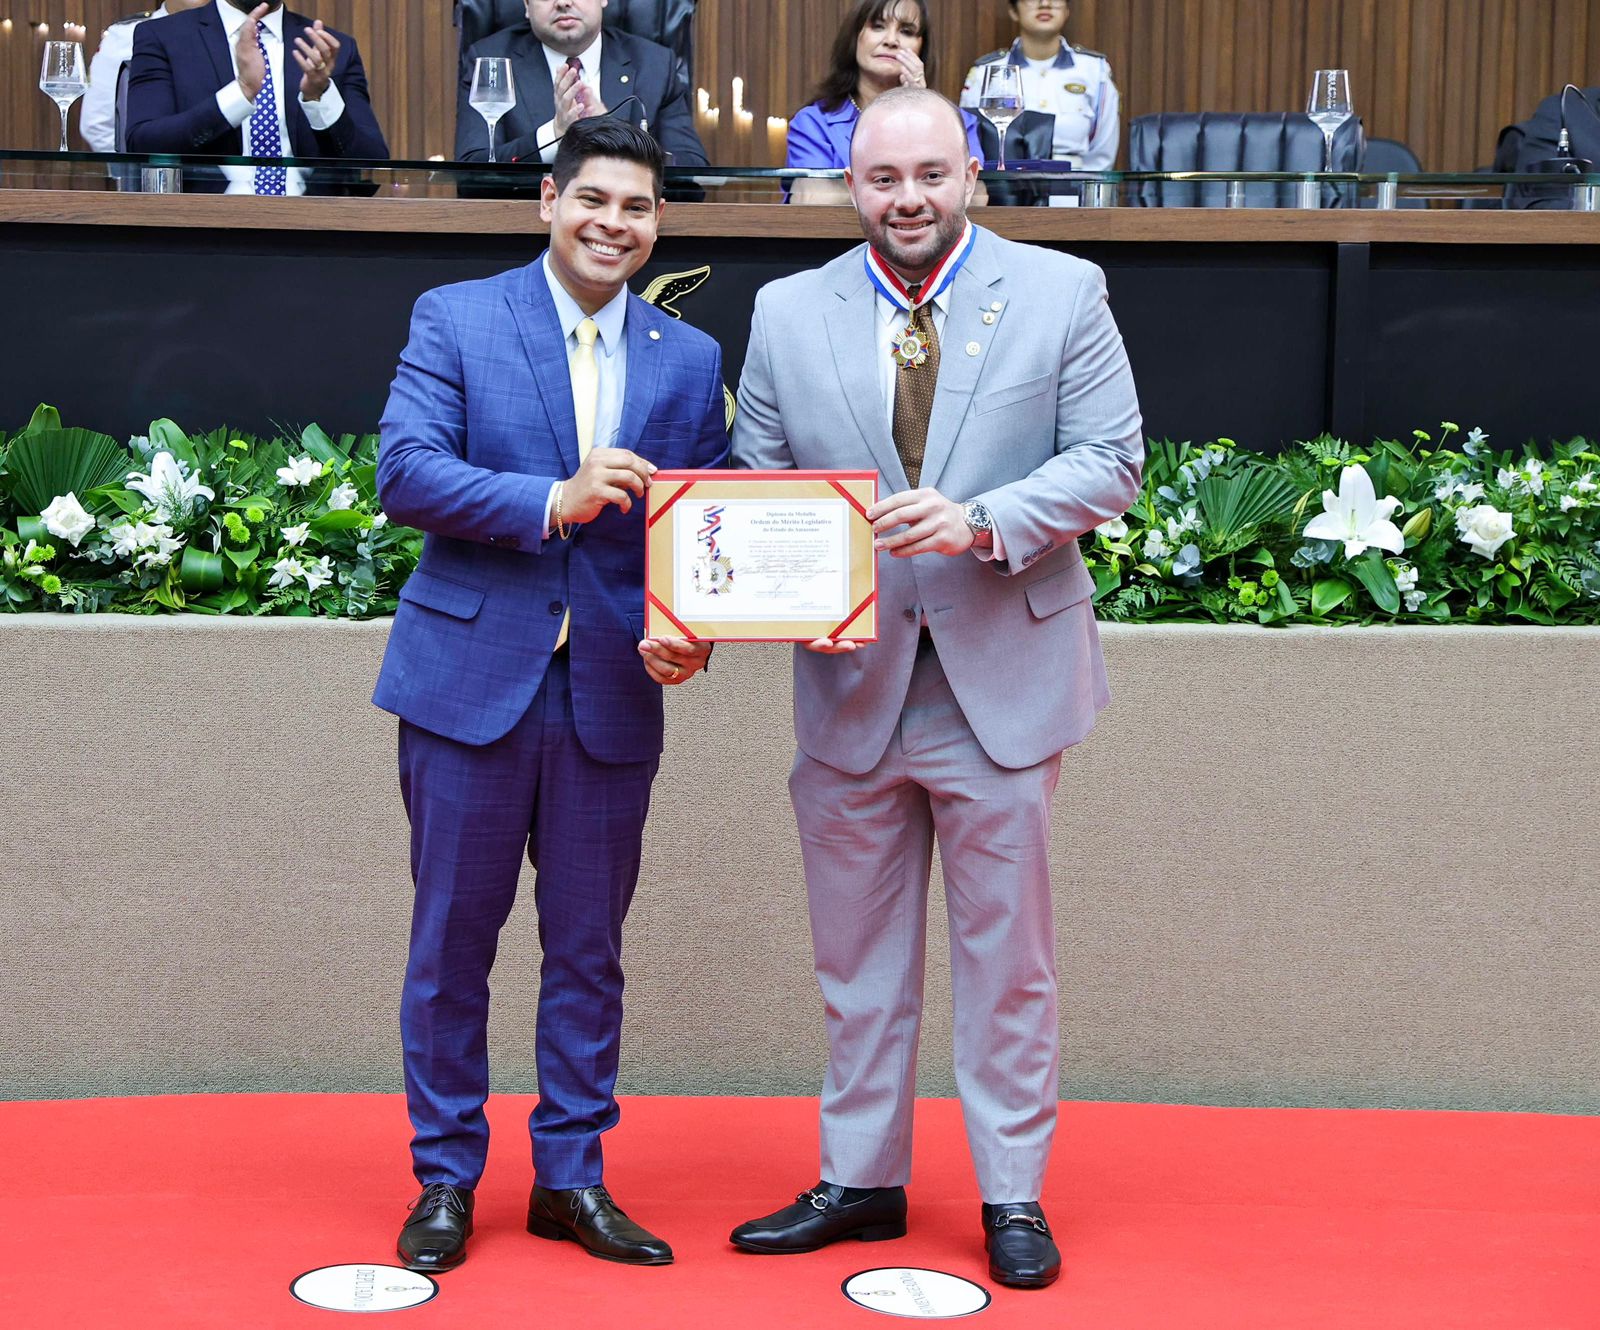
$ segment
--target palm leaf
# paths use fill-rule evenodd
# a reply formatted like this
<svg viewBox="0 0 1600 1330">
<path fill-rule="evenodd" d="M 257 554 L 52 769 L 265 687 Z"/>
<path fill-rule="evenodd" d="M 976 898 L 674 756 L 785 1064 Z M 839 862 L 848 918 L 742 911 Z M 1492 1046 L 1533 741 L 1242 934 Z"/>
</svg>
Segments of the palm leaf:
<svg viewBox="0 0 1600 1330">
<path fill-rule="evenodd" d="M 124 479 L 130 468 L 131 459 L 124 446 L 111 437 L 82 428 L 31 431 L 13 440 L 6 457 L 6 484 L 19 515 L 38 515 L 57 497 L 71 492 L 81 499 L 91 490 Z"/>
<path fill-rule="evenodd" d="M 1262 527 L 1286 520 L 1293 511 L 1300 497 L 1299 489 L 1287 478 L 1264 466 L 1254 465 L 1226 474 L 1211 474 L 1197 484 L 1195 495 L 1214 554 L 1231 552 L 1251 542 Z"/>
</svg>

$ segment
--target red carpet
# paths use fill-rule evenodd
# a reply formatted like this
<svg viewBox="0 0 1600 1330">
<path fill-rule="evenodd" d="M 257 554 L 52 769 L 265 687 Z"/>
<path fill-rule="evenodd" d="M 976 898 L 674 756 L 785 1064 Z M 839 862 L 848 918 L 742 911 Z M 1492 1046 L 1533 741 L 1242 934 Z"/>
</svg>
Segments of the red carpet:
<svg viewBox="0 0 1600 1330">
<path fill-rule="evenodd" d="M 1067 1263 L 1062 1282 L 1044 1293 L 1001 1290 L 971 1324 L 1074 1330 L 1297 1330 L 1307 1328 L 1590 1330 L 1600 1326 L 1600 1120 L 1524 1115 L 1214 1109 L 1067 1103 L 1046 1198 Z M 0 1324 L 5 1330 L 316 1326 L 340 1317 L 292 1301 L 290 1279 L 319 1265 L 392 1260 L 392 1241 L 414 1189 L 406 1164 L 407 1123 L 397 1096 L 219 1096 L 0 1104 L 12 1196 L 4 1235 L 10 1258 L 0 1280 Z M 604 1330 L 608 1328 L 888 1326 L 904 1323 L 848 1304 L 838 1290 L 844 1276 L 877 1265 L 939 1268 L 986 1284 L 974 1186 L 956 1104 L 934 1100 L 921 1106 L 909 1237 L 788 1258 L 745 1257 L 725 1245 L 733 1222 L 777 1206 L 815 1178 L 813 1100 L 632 1099 L 608 1144 L 608 1182 L 631 1214 L 673 1242 L 678 1263 L 658 1270 L 617 1267 L 521 1231 L 528 1184 L 524 1098 L 497 1098 L 490 1109 L 497 1132 L 470 1257 L 427 1306 L 388 1314 L 396 1325 Z"/>
</svg>

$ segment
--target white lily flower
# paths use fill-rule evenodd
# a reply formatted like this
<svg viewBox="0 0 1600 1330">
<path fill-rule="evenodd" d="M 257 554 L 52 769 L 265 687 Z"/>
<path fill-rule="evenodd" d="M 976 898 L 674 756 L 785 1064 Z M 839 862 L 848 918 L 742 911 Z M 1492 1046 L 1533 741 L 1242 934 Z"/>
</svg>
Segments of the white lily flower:
<svg viewBox="0 0 1600 1330">
<path fill-rule="evenodd" d="M 282 588 L 290 586 L 295 580 L 304 577 L 305 569 L 298 559 L 290 557 L 278 560 L 273 566 L 273 572 L 267 585 L 272 588 Z"/>
<path fill-rule="evenodd" d="M 330 494 L 327 500 L 327 504 L 330 511 L 346 510 L 352 507 L 358 497 L 358 491 L 354 485 L 347 483 L 343 483 L 336 487 Z"/>
<path fill-rule="evenodd" d="M 184 468 L 170 452 L 162 451 L 154 456 L 149 473 L 130 472 L 127 478 L 127 488 L 143 495 L 164 523 L 181 522 L 190 516 L 196 500 L 202 497 L 208 501 L 215 499 L 215 492 L 197 479 L 186 475 Z"/>
<path fill-rule="evenodd" d="M 1497 473 L 1497 483 L 1509 492 L 1515 494 L 1527 494 L 1536 496 L 1542 493 L 1545 487 L 1545 480 L 1543 474 L 1543 463 L 1536 459 L 1530 459 L 1523 467 L 1516 469 L 1500 468 Z"/>
<path fill-rule="evenodd" d="M 1143 548 L 1143 557 L 1147 560 L 1161 559 L 1172 552 L 1163 533 L 1160 529 L 1152 529 L 1147 532 Z"/>
<path fill-rule="evenodd" d="M 1463 444 L 1463 451 L 1470 456 L 1477 456 L 1488 436 L 1481 428 L 1475 427 L 1467 436 Z"/>
<path fill-rule="evenodd" d="M 379 512 L 374 515 L 371 529 L 375 531 L 382 528 L 390 521 L 384 512 Z M 1126 527 L 1124 523 L 1124 534 L 1126 534 Z"/>
<path fill-rule="evenodd" d="M 1458 537 L 1483 558 L 1492 559 L 1501 546 L 1516 534 L 1509 514 L 1501 512 L 1490 505 L 1479 505 L 1470 509 L 1461 509 L 1456 515 Z"/>
<path fill-rule="evenodd" d="M 1597 483 L 1592 474 L 1587 473 L 1574 482 L 1573 489 L 1580 493 L 1593 493 L 1600 489 L 1600 483 Z"/>
<path fill-rule="evenodd" d="M 281 486 L 288 487 L 307 486 L 323 474 L 322 464 L 314 460 L 307 454 L 291 459 L 287 466 L 278 468 L 275 474 Z"/>
<path fill-rule="evenodd" d="M 1399 555 L 1403 550 L 1405 542 L 1402 534 L 1389 518 L 1401 505 L 1399 500 L 1391 496 L 1378 500 L 1370 477 L 1363 466 L 1351 465 L 1341 471 L 1339 492 L 1323 491 L 1324 512 L 1313 518 L 1303 532 L 1307 538 L 1343 542 L 1346 558 L 1355 558 L 1371 546 Z"/>
<path fill-rule="evenodd" d="M 85 511 L 73 492 L 55 497 L 40 516 L 46 530 L 56 537 L 67 539 L 74 548 L 78 547 L 84 536 L 95 529 L 95 519 Z"/>
<path fill-rule="evenodd" d="M 322 586 L 332 581 L 335 574 L 329 558 L 323 556 L 317 560 L 304 564 L 303 575 L 310 591 L 314 593 Z"/>
<path fill-rule="evenodd" d="M 1129 527 L 1126 521 L 1121 518 L 1113 518 L 1097 525 L 1095 529 L 1098 533 L 1113 541 L 1123 540 L 1129 534 Z M 386 520 L 383 514 L 379 514 L 374 520 L 374 529 L 378 528 L 380 520 Z"/>
<path fill-rule="evenodd" d="M 1568 512 L 1577 507 L 1582 506 L 1582 500 L 1569 493 L 1561 497 L 1559 506 L 1562 512 Z"/>
<path fill-rule="evenodd" d="M 1418 573 L 1414 566 L 1406 565 L 1401 565 L 1393 574 L 1397 589 L 1403 593 L 1409 593 L 1416 589 L 1418 581 Z"/>
<path fill-rule="evenodd" d="M 302 545 L 308 537 L 309 531 L 309 523 L 303 523 L 295 526 L 283 527 L 282 532 L 285 540 L 289 546 L 294 547 Z"/>
</svg>

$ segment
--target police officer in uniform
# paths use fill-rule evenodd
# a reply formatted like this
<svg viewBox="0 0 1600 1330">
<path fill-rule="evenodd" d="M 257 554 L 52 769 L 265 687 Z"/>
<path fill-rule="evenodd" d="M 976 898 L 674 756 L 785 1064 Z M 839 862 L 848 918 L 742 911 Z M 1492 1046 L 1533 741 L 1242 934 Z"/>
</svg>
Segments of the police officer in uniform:
<svg viewBox="0 0 1600 1330">
<path fill-rule="evenodd" d="M 83 99 L 80 116 L 80 134 L 93 152 L 116 152 L 116 97 L 120 70 L 131 60 L 134 30 L 140 22 L 199 7 L 212 0 L 166 0 L 153 10 L 137 13 L 113 22 L 104 32 L 89 69 L 89 88 Z"/>
<path fill-rule="evenodd" d="M 1006 139 L 1009 146 L 1021 134 L 1024 152 L 1007 154 L 1069 161 L 1080 171 L 1113 170 L 1120 142 L 1120 100 L 1106 55 L 1067 43 L 1062 36 L 1071 9 L 1066 0 L 1008 0 L 1008 8 L 1021 33 L 1010 48 L 983 55 L 970 69 L 959 100 L 962 107 L 977 111 L 985 68 L 1003 61 L 1021 69 L 1024 113 L 1012 126 Z M 1042 123 L 1052 118 L 1053 128 Z"/>
</svg>

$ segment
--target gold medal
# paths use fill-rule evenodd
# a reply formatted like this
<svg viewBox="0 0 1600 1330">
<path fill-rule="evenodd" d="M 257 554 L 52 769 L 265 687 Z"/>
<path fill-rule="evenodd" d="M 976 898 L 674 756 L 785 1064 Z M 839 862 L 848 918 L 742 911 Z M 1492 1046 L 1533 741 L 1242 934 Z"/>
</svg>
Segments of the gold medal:
<svg viewBox="0 0 1600 1330">
<path fill-rule="evenodd" d="M 914 325 L 895 334 L 892 340 L 894 361 L 902 368 L 920 368 L 928 360 L 929 348 Z"/>
</svg>

